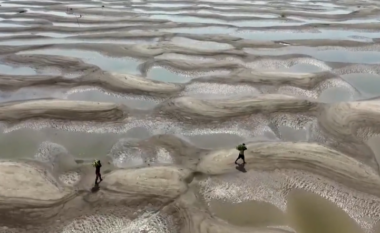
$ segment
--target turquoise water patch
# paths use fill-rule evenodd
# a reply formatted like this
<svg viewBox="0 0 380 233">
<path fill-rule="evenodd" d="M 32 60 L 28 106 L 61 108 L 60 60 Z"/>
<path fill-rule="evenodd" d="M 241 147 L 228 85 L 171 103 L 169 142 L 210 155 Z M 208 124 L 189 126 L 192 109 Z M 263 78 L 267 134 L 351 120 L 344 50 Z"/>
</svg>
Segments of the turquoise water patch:
<svg viewBox="0 0 380 233">
<path fill-rule="evenodd" d="M 33 69 L 28 67 L 13 67 L 8 65 L 0 64 L 0 74 L 15 75 L 35 75 L 36 73 L 37 72 Z"/>
<path fill-rule="evenodd" d="M 1 6 L 3 9 L 3 7 L 5 8 L 10 7 L 15 8 L 19 7 L 20 8 L 40 8 L 43 6 L 38 6 L 28 5 L 18 4 L 17 2 L 13 3 L 1 2 Z"/>
<path fill-rule="evenodd" d="M 0 145 L 2 148 L 2 158 L 32 158 L 36 153 L 41 143 L 47 141 L 64 146 L 75 158 L 98 158 L 107 154 L 114 144 L 121 138 L 126 137 L 122 135 L 110 133 L 99 134 L 83 132 L 72 132 L 64 130 L 48 129 L 37 130 L 27 129 L 23 129 L 4 134 L 0 132 Z"/>
<path fill-rule="evenodd" d="M 7 23 L 0 23 L 0 28 L 5 27 L 3 28 L 7 28 L 10 27 L 8 28 L 19 27 L 27 27 L 27 26 L 19 24 L 17 23 L 19 22 L 13 22 L 15 23 L 9 22 Z"/>
<path fill-rule="evenodd" d="M 333 88 L 330 88 L 323 91 L 320 95 L 318 99 L 320 101 L 326 103 L 332 103 L 343 102 L 352 101 L 354 98 L 353 94 L 349 89 L 342 87 L 337 87 Z"/>
<path fill-rule="evenodd" d="M 74 14 L 69 14 L 65 12 L 49 10 L 42 10 L 28 9 L 28 13 L 41 14 L 45 14 L 57 16 L 64 17 L 70 17 L 75 18 L 73 17 L 77 18 L 78 16 Z"/>
<path fill-rule="evenodd" d="M 13 19 L 9 19 L 13 21 L 24 22 L 31 22 L 36 21 L 34 19 L 24 18 L 11 18 Z M 5 19 L 1 19 L 0 21 L 4 20 Z"/>
<path fill-rule="evenodd" d="M 0 91 L 0 102 L 18 101 L 29 100 L 45 98 L 60 98 L 64 95 L 67 90 L 63 88 L 58 88 L 51 87 L 47 88 L 33 87 L 28 87 L 26 88 L 22 88 L 18 90 L 14 91 Z"/>
<path fill-rule="evenodd" d="M 105 56 L 99 53 L 90 51 L 86 51 L 65 49 L 47 49 L 45 50 L 37 50 L 24 52 L 20 52 L 20 54 L 39 54 L 54 55 L 70 57 L 78 58 L 86 63 L 90 64 L 95 65 L 106 71 L 113 72 L 135 74 L 139 74 L 138 65 L 141 63 L 129 58 L 116 58 Z"/>
<path fill-rule="evenodd" d="M 190 78 L 182 75 L 177 74 L 173 72 L 171 72 L 161 67 L 153 67 L 148 71 L 147 78 L 154 80 L 163 82 L 178 83 L 186 83 L 190 81 Z"/>
<path fill-rule="evenodd" d="M 359 32 L 355 31 L 333 30 L 328 30 L 320 29 L 319 32 L 314 33 L 310 32 L 298 32 L 282 31 L 280 30 L 275 32 L 271 31 L 239 31 L 234 33 L 234 36 L 240 37 L 245 39 L 258 40 L 295 40 L 330 39 L 343 40 L 347 39 L 352 41 L 354 36 L 355 37 L 380 38 L 380 32 Z"/>
<path fill-rule="evenodd" d="M 308 55 L 313 57 L 319 60 L 331 62 L 341 62 L 354 63 L 375 64 L 380 63 L 380 52 L 366 51 L 351 51 L 342 49 L 340 50 L 335 49 L 327 50 L 320 50 L 317 48 L 313 48 L 300 46 L 294 47 L 290 46 L 285 49 L 260 49 L 254 50 L 250 48 L 249 53 L 256 55 L 268 55 L 275 56 L 291 54 L 299 54 Z"/>
<path fill-rule="evenodd" d="M 353 86 L 366 96 L 379 96 L 380 94 L 380 75 L 375 74 L 357 73 L 353 73 L 349 74 L 341 75 L 342 78 Z"/>
<path fill-rule="evenodd" d="M 123 40 L 101 40 L 103 39 L 97 40 L 77 39 L 55 38 L 48 38 L 44 39 L 40 39 L 20 40 L 14 40 L 0 41 L 0 45 L 12 46 L 31 45 L 53 44 L 57 44 L 86 43 L 101 43 L 120 44 L 151 44 L 154 42 L 147 40 L 146 41 L 140 40 L 127 40 L 129 39 Z"/>
<path fill-rule="evenodd" d="M 287 72 L 302 73 L 314 73 L 324 71 L 323 69 L 317 66 L 316 66 L 309 64 L 296 64 L 286 69 Z"/>
<path fill-rule="evenodd" d="M 290 16 L 286 18 L 289 19 L 302 21 L 305 23 L 320 23 L 339 24 L 352 24 L 371 23 L 376 23 L 380 22 L 380 20 L 379 18 L 361 19 L 351 19 L 342 21 L 338 21 L 325 19 L 313 19 L 304 17 Z"/>
</svg>

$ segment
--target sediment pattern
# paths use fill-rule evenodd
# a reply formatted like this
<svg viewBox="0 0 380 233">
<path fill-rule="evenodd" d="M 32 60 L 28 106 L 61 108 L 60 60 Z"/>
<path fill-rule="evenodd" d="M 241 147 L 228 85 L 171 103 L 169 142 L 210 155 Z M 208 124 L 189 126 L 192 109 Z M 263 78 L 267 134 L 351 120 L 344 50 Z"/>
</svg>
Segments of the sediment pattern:
<svg viewBox="0 0 380 233">
<path fill-rule="evenodd" d="M 377 233 L 380 216 L 380 167 L 379 126 L 380 44 L 379 1 L 256 1 L 250 0 L 228 1 L 173 1 L 65 0 L 33 1 L 11 0 L 0 3 L 0 111 L 2 156 L 0 162 L 0 233 L 103 233 L 107 232 L 196 233 L 365 233 Z M 96 158 L 102 161 L 103 182 L 94 187 L 94 170 L 90 163 Z M 245 165 L 233 163 L 237 157 L 236 144 L 246 142 Z"/>
</svg>

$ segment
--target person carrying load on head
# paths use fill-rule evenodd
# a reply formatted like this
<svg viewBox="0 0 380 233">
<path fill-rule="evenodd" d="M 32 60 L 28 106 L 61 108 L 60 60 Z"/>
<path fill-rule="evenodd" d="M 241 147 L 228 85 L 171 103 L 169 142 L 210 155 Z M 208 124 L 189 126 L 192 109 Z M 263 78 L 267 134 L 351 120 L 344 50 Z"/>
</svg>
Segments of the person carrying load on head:
<svg viewBox="0 0 380 233">
<path fill-rule="evenodd" d="M 238 158 L 235 160 L 235 164 L 237 164 L 237 162 L 240 158 L 241 159 L 243 160 L 243 164 L 246 164 L 245 159 L 244 153 L 247 148 L 245 145 L 245 143 L 243 143 L 239 145 L 236 148 L 239 152 Z"/>
<path fill-rule="evenodd" d="M 102 166 L 101 162 L 99 161 L 101 160 L 94 160 L 93 165 L 95 168 L 96 179 L 95 180 L 95 185 L 99 184 L 98 183 L 98 181 L 99 179 L 101 183 L 102 180 L 101 173 L 100 174 L 100 169 Z"/>
</svg>

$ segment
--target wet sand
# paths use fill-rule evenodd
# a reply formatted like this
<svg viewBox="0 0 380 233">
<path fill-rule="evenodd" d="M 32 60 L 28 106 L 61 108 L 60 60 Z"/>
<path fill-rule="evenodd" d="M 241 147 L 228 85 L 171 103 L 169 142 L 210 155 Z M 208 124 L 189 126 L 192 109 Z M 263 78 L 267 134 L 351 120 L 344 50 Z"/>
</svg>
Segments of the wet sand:
<svg viewBox="0 0 380 233">
<path fill-rule="evenodd" d="M 38 1 L 10 0 L 0 5 L 0 145 L 2 149 L 0 163 L 0 233 L 103 233 L 107 232 L 196 233 L 374 233 L 379 232 L 380 184 L 379 116 L 380 34 L 379 2 L 373 1 L 256 1 L 250 0 L 228 1 L 140 1 L 92 0 Z M 98 186 L 94 186 L 95 173 L 91 163 L 93 159 L 101 159 L 103 180 Z M 245 156 L 247 164 L 234 164 L 238 151 L 234 148 L 243 141 L 248 146 Z"/>
</svg>

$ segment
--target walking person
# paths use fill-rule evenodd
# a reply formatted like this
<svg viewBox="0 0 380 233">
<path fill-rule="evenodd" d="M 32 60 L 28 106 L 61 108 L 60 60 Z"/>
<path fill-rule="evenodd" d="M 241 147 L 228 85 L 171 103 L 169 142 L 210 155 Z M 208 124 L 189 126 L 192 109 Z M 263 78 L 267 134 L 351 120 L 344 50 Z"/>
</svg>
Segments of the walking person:
<svg viewBox="0 0 380 233">
<path fill-rule="evenodd" d="M 246 164 L 245 159 L 244 153 L 247 148 L 245 145 L 245 143 L 238 145 L 236 148 L 239 152 L 238 158 L 235 160 L 235 164 L 237 164 L 237 162 L 240 158 L 241 159 L 243 160 L 243 164 Z"/>
<path fill-rule="evenodd" d="M 95 168 L 96 179 L 95 180 L 95 185 L 98 185 L 98 181 L 99 179 L 101 183 L 102 180 L 101 173 L 100 174 L 100 169 L 102 166 L 101 162 L 99 161 L 101 160 L 95 160 L 93 164 L 93 165 Z"/>
</svg>

